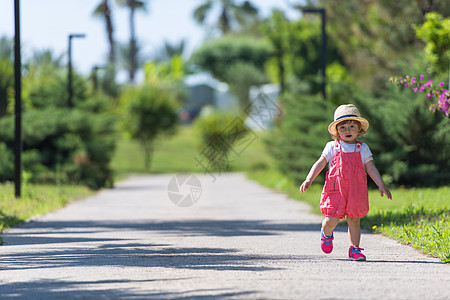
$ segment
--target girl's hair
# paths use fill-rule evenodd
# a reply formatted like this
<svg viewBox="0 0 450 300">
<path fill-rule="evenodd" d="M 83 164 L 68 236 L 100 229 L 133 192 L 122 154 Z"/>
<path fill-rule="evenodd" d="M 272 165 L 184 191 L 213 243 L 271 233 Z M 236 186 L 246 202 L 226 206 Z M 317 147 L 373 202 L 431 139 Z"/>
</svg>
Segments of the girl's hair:
<svg viewBox="0 0 450 300">
<path fill-rule="evenodd" d="M 338 128 L 339 126 L 351 123 L 357 124 L 359 128 L 359 132 L 358 137 L 366 134 L 366 131 L 362 129 L 361 123 L 359 121 L 355 120 L 346 120 L 341 122 L 336 125 L 336 135 L 332 135 L 332 137 L 334 140 L 338 140 L 339 138 Z"/>
</svg>

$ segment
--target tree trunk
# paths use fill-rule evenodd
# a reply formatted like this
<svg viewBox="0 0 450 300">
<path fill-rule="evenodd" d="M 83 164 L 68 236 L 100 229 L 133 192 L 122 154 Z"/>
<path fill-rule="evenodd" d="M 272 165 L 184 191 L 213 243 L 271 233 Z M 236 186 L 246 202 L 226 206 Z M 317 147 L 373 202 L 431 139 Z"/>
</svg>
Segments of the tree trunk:
<svg viewBox="0 0 450 300">
<path fill-rule="evenodd" d="M 112 19 L 111 10 L 108 0 L 104 0 L 103 4 L 104 14 L 109 45 L 109 57 L 108 57 L 110 65 L 115 65 L 116 56 L 115 53 L 115 43 L 113 35 L 114 30 L 113 27 Z"/>
<path fill-rule="evenodd" d="M 145 169 L 147 172 L 150 171 L 151 163 L 152 158 L 154 150 L 153 142 L 151 141 L 141 141 L 141 143 L 144 153 L 144 163 Z"/>
<path fill-rule="evenodd" d="M 137 70 L 137 53 L 136 40 L 135 25 L 134 21 L 135 11 L 135 1 L 133 0 L 129 0 L 128 5 L 129 3 L 130 13 L 129 19 L 130 27 L 130 53 L 129 80 L 130 84 L 134 84 L 135 80 L 135 74 Z"/>
</svg>

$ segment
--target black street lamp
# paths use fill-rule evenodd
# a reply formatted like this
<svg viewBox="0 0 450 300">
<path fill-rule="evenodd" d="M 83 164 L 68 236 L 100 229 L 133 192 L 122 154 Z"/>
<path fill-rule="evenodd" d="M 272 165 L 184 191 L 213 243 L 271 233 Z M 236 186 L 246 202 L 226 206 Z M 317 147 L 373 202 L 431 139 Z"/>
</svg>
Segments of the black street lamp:
<svg viewBox="0 0 450 300">
<path fill-rule="evenodd" d="M 321 63 L 322 83 L 322 94 L 324 99 L 326 99 L 326 54 L 327 44 L 326 23 L 326 13 L 325 9 L 321 8 L 303 8 L 305 9 L 301 9 L 303 13 L 316 13 L 321 15 L 322 31 L 322 40 L 321 59 Z"/>
<path fill-rule="evenodd" d="M 92 69 L 92 79 L 94 92 L 97 91 L 98 87 L 98 79 L 97 74 L 99 69 L 105 69 L 105 67 L 103 66 L 95 65 Z"/>
<path fill-rule="evenodd" d="M 68 38 L 68 107 L 73 107 L 73 100 L 72 102 L 73 95 L 72 74 L 72 57 L 71 59 L 72 53 L 72 38 L 84 38 L 87 36 L 84 34 L 70 34 Z"/>
<path fill-rule="evenodd" d="M 15 0 L 14 3 L 15 27 L 14 57 L 15 99 L 15 140 L 14 144 L 15 160 L 15 173 L 14 177 L 15 181 L 15 197 L 20 199 L 21 195 L 21 161 L 22 145 L 21 106 L 21 48 L 20 25 L 20 0 Z"/>
</svg>

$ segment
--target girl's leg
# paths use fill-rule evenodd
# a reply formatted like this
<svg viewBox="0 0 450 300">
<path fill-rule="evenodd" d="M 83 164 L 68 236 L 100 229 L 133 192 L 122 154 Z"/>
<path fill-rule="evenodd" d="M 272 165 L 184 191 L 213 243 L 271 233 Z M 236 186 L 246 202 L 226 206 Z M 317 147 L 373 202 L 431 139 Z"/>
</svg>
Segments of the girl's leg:
<svg viewBox="0 0 450 300">
<path fill-rule="evenodd" d="M 360 218 L 353 218 L 347 217 L 348 229 L 350 245 L 359 247 L 361 235 L 360 220 Z"/>
<path fill-rule="evenodd" d="M 335 217 L 325 217 L 325 218 L 322 223 L 322 229 L 325 235 L 327 236 L 331 236 L 335 227 L 336 227 L 339 222 L 340 219 Z"/>
</svg>

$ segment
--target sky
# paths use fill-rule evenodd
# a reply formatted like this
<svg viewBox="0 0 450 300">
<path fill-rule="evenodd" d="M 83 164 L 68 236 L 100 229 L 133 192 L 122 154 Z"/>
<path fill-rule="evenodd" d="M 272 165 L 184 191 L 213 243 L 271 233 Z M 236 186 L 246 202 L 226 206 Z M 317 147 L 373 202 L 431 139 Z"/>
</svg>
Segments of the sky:
<svg viewBox="0 0 450 300">
<path fill-rule="evenodd" d="M 24 60 L 35 50 L 46 50 L 51 49 L 55 55 L 67 54 L 68 44 L 68 35 L 72 33 L 86 33 L 86 38 L 72 40 L 72 59 L 74 67 L 83 74 L 88 75 L 94 66 L 103 64 L 106 60 L 108 49 L 105 27 L 103 19 L 94 17 L 92 13 L 101 0 L 21 0 L 21 32 L 22 56 Z M 136 14 L 136 25 L 137 37 L 143 48 L 143 55 L 150 56 L 163 46 L 165 41 L 176 44 L 185 39 L 187 56 L 206 38 L 207 30 L 195 22 L 192 17 L 194 9 L 201 4 L 203 0 L 149 0 L 147 13 L 140 12 Z M 0 0 L 0 36 L 14 37 L 14 0 Z M 113 18 L 116 42 L 126 43 L 129 39 L 128 10 L 113 6 Z M 289 3 L 294 0 L 253 0 L 252 3 L 259 8 L 261 16 L 267 16 L 275 8 L 282 9 L 292 16 L 295 12 L 291 9 Z"/>
</svg>

